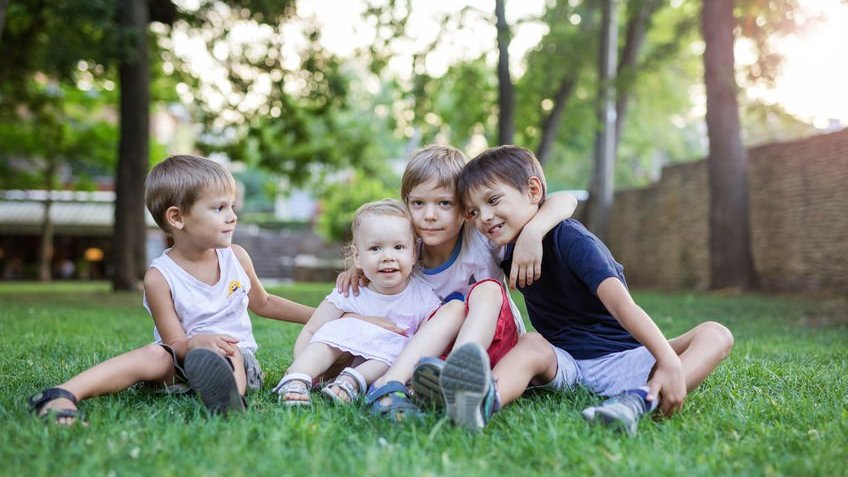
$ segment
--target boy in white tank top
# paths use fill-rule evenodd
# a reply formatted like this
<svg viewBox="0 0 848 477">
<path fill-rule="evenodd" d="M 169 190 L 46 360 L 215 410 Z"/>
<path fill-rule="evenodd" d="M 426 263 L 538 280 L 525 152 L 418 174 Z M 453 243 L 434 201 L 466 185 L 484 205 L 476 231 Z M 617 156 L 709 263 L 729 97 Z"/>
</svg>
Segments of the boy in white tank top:
<svg viewBox="0 0 848 477">
<path fill-rule="evenodd" d="M 229 172 L 219 164 L 201 157 L 182 155 L 170 157 L 152 169 L 145 183 L 146 206 L 159 226 L 173 238 L 174 245 L 153 261 L 144 278 L 144 305 L 154 320 L 154 343 L 114 357 L 83 372 L 57 387 L 47 389 L 29 398 L 29 404 L 36 414 L 47 417 L 59 424 L 72 424 L 78 418 L 77 401 L 124 390 L 140 381 L 169 386 L 184 382 L 200 395 L 206 407 L 215 414 L 244 410 L 246 406 L 244 395 L 247 389 L 258 389 L 261 383 L 261 371 L 254 357 L 257 346 L 252 333 L 248 310 L 265 317 L 303 324 L 311 317 L 313 309 L 267 293 L 258 279 L 249 256 L 242 247 L 231 244 L 237 218 L 233 208 L 236 195 L 235 181 Z"/>
</svg>

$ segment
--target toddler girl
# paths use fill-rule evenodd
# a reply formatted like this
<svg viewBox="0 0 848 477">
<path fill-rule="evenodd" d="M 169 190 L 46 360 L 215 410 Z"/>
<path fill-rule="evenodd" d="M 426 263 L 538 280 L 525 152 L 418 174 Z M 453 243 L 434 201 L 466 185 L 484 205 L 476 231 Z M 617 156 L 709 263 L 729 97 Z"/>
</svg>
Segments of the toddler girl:
<svg viewBox="0 0 848 477">
<path fill-rule="evenodd" d="M 352 366 L 344 369 L 334 381 L 323 388 L 321 392 L 339 403 L 351 402 L 363 394 L 369 384 L 385 373 L 419 325 L 440 305 L 440 300 L 428 285 L 410 275 L 416 260 L 415 235 L 409 215 L 402 203 L 390 198 L 362 205 L 354 215 L 349 257 L 370 281 L 358 296 L 344 296 L 335 289 L 319 306 L 301 332 L 295 344 L 295 360 L 274 390 L 287 406 L 310 405 L 309 393 L 315 377 L 324 372 L 345 353 L 354 358 Z M 344 313 L 352 313 L 365 318 L 343 318 Z"/>
</svg>

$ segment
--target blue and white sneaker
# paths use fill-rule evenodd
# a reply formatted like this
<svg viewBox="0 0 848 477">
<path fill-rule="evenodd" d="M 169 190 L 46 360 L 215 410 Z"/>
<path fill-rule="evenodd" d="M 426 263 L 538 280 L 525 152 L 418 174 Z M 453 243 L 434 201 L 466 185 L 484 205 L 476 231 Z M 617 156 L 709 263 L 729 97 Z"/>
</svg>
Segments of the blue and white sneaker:
<svg viewBox="0 0 848 477">
<path fill-rule="evenodd" d="M 581 416 L 589 423 L 604 425 L 622 430 L 630 436 L 635 436 L 637 432 L 639 419 L 646 414 L 656 408 L 656 402 L 648 403 L 646 399 L 647 391 L 642 389 L 628 391 L 610 398 L 597 406 L 584 409 Z"/>
<path fill-rule="evenodd" d="M 476 343 L 468 343 L 452 351 L 446 361 L 440 377 L 440 383 L 445 402 L 446 411 L 454 424 L 472 431 L 479 431 L 483 429 L 500 406 L 497 395 L 495 383 L 491 373 L 489 357 L 484 349 Z"/>
</svg>

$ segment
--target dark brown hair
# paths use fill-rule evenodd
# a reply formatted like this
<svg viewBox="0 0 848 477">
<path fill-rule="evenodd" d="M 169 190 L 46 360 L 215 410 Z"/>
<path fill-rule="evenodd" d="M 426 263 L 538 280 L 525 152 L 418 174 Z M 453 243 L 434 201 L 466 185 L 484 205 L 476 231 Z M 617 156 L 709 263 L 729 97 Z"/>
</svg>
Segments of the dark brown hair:
<svg viewBox="0 0 848 477">
<path fill-rule="evenodd" d="M 546 192 L 546 183 L 544 173 L 538 160 L 532 152 L 525 148 L 511 145 L 507 145 L 488 149 L 477 156 L 467 163 L 459 175 L 457 182 L 457 189 L 460 196 L 460 200 L 465 207 L 470 192 L 483 186 L 492 186 L 498 183 L 504 183 L 522 192 L 526 192 L 530 177 L 536 177 L 540 180 L 542 187 L 542 199 L 539 204 L 543 203 Z"/>
</svg>

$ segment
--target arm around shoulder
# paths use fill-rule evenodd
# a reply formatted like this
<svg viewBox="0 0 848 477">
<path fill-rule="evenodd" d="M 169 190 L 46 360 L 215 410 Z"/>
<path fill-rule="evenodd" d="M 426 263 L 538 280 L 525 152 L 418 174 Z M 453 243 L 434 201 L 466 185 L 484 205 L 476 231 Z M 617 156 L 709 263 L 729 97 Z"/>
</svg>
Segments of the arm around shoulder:
<svg viewBox="0 0 848 477">
<path fill-rule="evenodd" d="M 314 312 L 314 308 L 285 299 L 267 292 L 257 276 L 251 260 L 248 254 L 241 246 L 234 244 L 230 246 L 249 278 L 251 287 L 249 294 L 249 309 L 258 315 L 277 320 L 305 324 Z"/>
<path fill-rule="evenodd" d="M 513 254 L 513 259 L 508 279 L 509 285 L 512 289 L 517 285 L 521 287 L 530 285 L 541 277 L 541 267 L 543 251 L 542 242 L 545 235 L 564 220 L 570 218 L 576 208 L 577 200 L 573 195 L 567 192 L 559 192 L 549 196 L 530 221 L 526 224 L 517 238 Z"/>
</svg>

